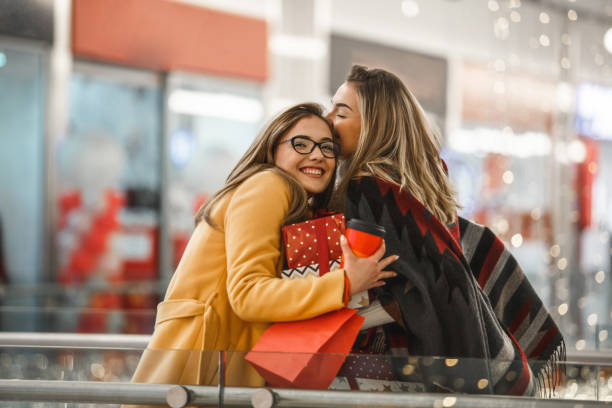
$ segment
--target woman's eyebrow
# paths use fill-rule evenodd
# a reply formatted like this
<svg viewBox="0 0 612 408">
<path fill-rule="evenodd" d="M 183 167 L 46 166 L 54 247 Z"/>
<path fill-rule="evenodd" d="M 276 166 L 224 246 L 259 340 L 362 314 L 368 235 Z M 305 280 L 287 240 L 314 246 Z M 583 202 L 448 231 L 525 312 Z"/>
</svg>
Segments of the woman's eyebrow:
<svg viewBox="0 0 612 408">
<path fill-rule="evenodd" d="M 352 108 L 348 105 L 344 103 L 336 103 L 335 106 L 336 107 L 338 108 L 343 107 L 348 109 L 352 111 Z"/>
<path fill-rule="evenodd" d="M 307 135 L 299 134 L 292 137 L 301 137 L 309 139 L 313 141 L 316 141 L 311 137 Z M 320 141 L 320 142 L 327 141 L 334 141 L 333 138 L 327 137 L 323 137 Z"/>
</svg>

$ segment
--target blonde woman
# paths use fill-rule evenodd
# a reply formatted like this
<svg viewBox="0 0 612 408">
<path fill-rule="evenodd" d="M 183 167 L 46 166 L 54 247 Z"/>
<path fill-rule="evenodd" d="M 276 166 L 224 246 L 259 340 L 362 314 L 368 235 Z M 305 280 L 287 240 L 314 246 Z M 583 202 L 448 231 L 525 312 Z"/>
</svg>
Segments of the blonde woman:
<svg viewBox="0 0 612 408">
<path fill-rule="evenodd" d="M 397 76 L 388 71 L 355 65 L 332 99 L 333 107 L 327 116 L 339 136 L 342 158 L 346 159 L 340 166 L 341 181 L 339 187 L 347 220 L 354 217 L 381 224 L 386 228 L 385 241 L 389 252 L 401 256 L 390 268 L 400 274 L 385 286 L 370 292 L 378 299 L 366 314 L 377 316 L 379 324 L 367 330 L 357 341 L 354 352 L 459 358 L 460 364 L 434 364 L 416 371 L 420 376 L 407 376 L 403 366 L 389 367 L 381 360 L 378 370 L 370 369 L 366 379 L 422 381 L 427 389 L 521 395 L 532 395 L 536 388 L 554 388 L 558 381 L 556 362 L 564 357 L 564 343 L 560 332 L 515 260 L 500 241 L 489 229 L 457 216 L 458 203 L 440 156 L 440 137 L 428 121 L 417 100 Z M 355 371 L 356 363 L 345 365 L 343 371 L 347 378 L 364 375 Z"/>
<path fill-rule="evenodd" d="M 154 332 L 133 377 L 134 382 L 211 385 L 218 383 L 218 354 L 214 350 L 249 351 L 271 322 L 292 321 L 311 318 L 344 307 L 351 293 L 382 285 L 384 279 L 396 274 L 382 271 L 395 257 L 381 259 L 384 249 L 369 258 L 362 259 L 345 250 L 345 267 L 330 272 L 319 278 L 311 277 L 296 280 L 280 279 L 278 271 L 281 264 L 281 226 L 305 219 L 314 211 L 327 205 L 335 173 L 338 150 L 329 124 L 322 115 L 321 106 L 305 102 L 287 109 L 272 120 L 253 143 L 229 176 L 225 185 L 197 212 L 195 229 L 166 292 L 164 301 L 159 304 Z M 261 386 L 265 382 L 243 358 L 243 353 L 228 353 L 226 384 L 232 386 Z"/>
</svg>

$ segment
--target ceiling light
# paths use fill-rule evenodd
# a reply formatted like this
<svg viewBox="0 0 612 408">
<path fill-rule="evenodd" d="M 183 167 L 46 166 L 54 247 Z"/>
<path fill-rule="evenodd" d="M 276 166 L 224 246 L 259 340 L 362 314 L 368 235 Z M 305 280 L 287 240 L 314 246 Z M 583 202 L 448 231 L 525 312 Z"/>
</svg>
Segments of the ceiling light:
<svg viewBox="0 0 612 408">
<path fill-rule="evenodd" d="M 563 57 L 561 60 L 561 67 L 564 69 L 570 69 L 571 67 L 571 62 L 567 57 Z"/>
<path fill-rule="evenodd" d="M 263 118 L 263 106 L 260 100 L 243 96 L 225 93 L 211 93 L 178 89 L 171 92 L 169 97 L 168 104 L 169 109 L 173 112 L 181 114 L 215 117 L 243 122 L 257 123 Z"/>
<path fill-rule="evenodd" d="M 563 33 L 561 37 L 561 42 L 562 40 L 563 45 L 567 46 L 571 45 L 571 38 L 568 33 Z"/>
<path fill-rule="evenodd" d="M 604 36 L 604 45 L 607 51 L 612 54 L 612 27 L 610 27 L 606 32 Z"/>
<path fill-rule="evenodd" d="M 509 129 L 502 130 L 490 128 L 474 128 L 472 129 L 458 129 L 451 133 L 449 139 L 449 147 L 458 152 L 480 154 L 489 154 L 493 153 L 523 158 L 538 156 L 549 156 L 552 150 L 552 144 L 550 138 L 547 134 L 534 132 L 528 132 L 519 134 L 515 133 Z"/>
<path fill-rule="evenodd" d="M 583 162 L 586 158 L 587 153 L 585 144 L 579 139 L 575 139 L 566 145 L 567 151 L 567 156 L 570 161 L 575 163 L 579 163 Z"/>
<path fill-rule="evenodd" d="M 516 234 L 511 237 L 511 241 L 512 245 L 516 248 L 519 248 L 523 243 L 523 238 L 521 234 L 519 233 Z"/>
<path fill-rule="evenodd" d="M 313 59 L 315 60 L 323 58 L 327 52 L 327 46 L 325 42 L 320 39 L 302 36 L 288 35 L 274 35 L 270 41 L 270 49 L 274 54 L 293 58 L 308 59 Z"/>
<path fill-rule="evenodd" d="M 415 17 L 418 15 L 420 11 L 418 3 L 414 0 L 403 0 L 401 4 L 401 8 L 402 12 L 405 16 L 410 18 Z"/>
<path fill-rule="evenodd" d="M 506 66 L 505 62 L 501 59 L 496 59 L 493 64 L 494 69 L 499 72 L 502 72 L 506 70 Z"/>
<path fill-rule="evenodd" d="M 510 32 L 509 29 L 509 21 L 504 17 L 500 17 L 495 20 L 495 21 L 493 29 L 494 29 L 494 33 L 495 37 L 501 40 L 504 40 L 508 38 Z"/>
<path fill-rule="evenodd" d="M 574 91 L 572 87 L 569 83 L 565 82 L 559 82 L 556 88 L 556 101 L 557 107 L 561 112 L 568 113 L 573 110 L 573 102 L 575 98 Z"/>
</svg>

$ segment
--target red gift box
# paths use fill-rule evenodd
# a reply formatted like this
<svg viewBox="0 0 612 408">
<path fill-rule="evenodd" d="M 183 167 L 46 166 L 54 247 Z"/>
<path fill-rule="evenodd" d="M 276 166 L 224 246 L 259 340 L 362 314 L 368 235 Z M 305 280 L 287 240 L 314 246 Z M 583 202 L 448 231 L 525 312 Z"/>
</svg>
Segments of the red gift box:
<svg viewBox="0 0 612 408">
<path fill-rule="evenodd" d="M 281 229 L 285 246 L 285 263 L 282 274 L 284 278 L 301 278 L 309 275 L 320 276 L 339 266 L 342 252 L 339 244 L 341 235 L 345 233 L 345 220 L 343 214 L 335 214 L 285 226 Z"/>
<path fill-rule="evenodd" d="M 345 232 L 345 218 L 343 214 L 339 213 L 282 227 L 282 232 L 285 249 L 285 260 L 281 277 L 292 279 L 302 278 L 310 275 L 321 276 L 330 271 L 340 267 L 342 251 L 340 245 L 340 238 Z M 367 290 L 353 295 L 348 308 L 359 308 L 367 306 L 369 302 Z"/>
<path fill-rule="evenodd" d="M 255 368 L 262 377 L 273 387 L 319 389 L 327 389 L 333 381 L 351 349 L 365 318 L 356 314 L 356 310 L 346 308 L 337 311 L 328 313 L 312 319 L 293 322 L 275 323 L 267 329 L 253 348 L 245 357 Z"/>
</svg>

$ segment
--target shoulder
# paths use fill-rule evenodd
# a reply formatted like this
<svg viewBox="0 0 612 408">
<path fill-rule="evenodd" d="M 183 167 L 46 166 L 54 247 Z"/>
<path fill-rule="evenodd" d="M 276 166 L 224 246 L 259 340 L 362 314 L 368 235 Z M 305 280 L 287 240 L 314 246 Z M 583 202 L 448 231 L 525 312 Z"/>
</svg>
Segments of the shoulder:
<svg viewBox="0 0 612 408">
<path fill-rule="evenodd" d="M 242 182 L 236 189 L 236 193 L 238 194 L 242 193 L 255 192 L 265 193 L 266 195 L 273 194 L 289 195 L 289 187 L 285 178 L 284 178 L 274 170 L 268 169 L 259 172 L 251 176 Z"/>
<path fill-rule="evenodd" d="M 241 228 L 256 229 L 263 231 L 269 228 L 279 229 L 289 209 L 291 202 L 291 198 L 287 181 L 280 175 L 274 171 L 264 170 L 249 177 L 236 187 L 228 201 L 227 209 L 224 214 L 224 223 L 226 231 L 234 225 L 242 225 Z"/>
<path fill-rule="evenodd" d="M 286 211 L 289 207 L 291 199 L 289 187 L 287 180 L 277 172 L 273 170 L 264 170 L 251 176 L 242 182 L 234 191 L 231 199 L 230 208 L 237 207 L 267 208 L 271 211 L 273 207 Z"/>
<path fill-rule="evenodd" d="M 395 182 L 378 177 L 369 176 L 352 179 L 347 187 L 347 206 L 352 202 L 355 206 L 364 200 L 377 208 L 383 205 L 395 205 L 403 209 L 411 208 L 420 212 L 426 211 L 424 205 L 418 200 L 407 190 L 402 188 Z"/>
<path fill-rule="evenodd" d="M 385 196 L 390 192 L 390 189 L 379 183 L 381 180 L 371 176 L 362 176 L 349 180 L 345 194 L 344 208 L 347 218 L 352 218 L 361 213 L 364 205 L 376 208 L 380 208 L 385 200 Z"/>
<path fill-rule="evenodd" d="M 480 224 L 472 220 L 459 216 L 457 216 L 462 244 L 462 246 L 464 242 L 472 241 L 473 245 L 475 245 L 482 240 L 486 240 L 490 242 L 497 241 L 502 242 L 497 236 L 488 226 Z"/>
<path fill-rule="evenodd" d="M 359 193 L 368 196 L 385 196 L 389 191 L 394 190 L 399 191 L 399 187 L 397 184 L 390 182 L 378 177 L 368 175 L 366 176 L 360 176 L 351 180 L 348 185 L 348 190 L 349 194 Z"/>
</svg>

